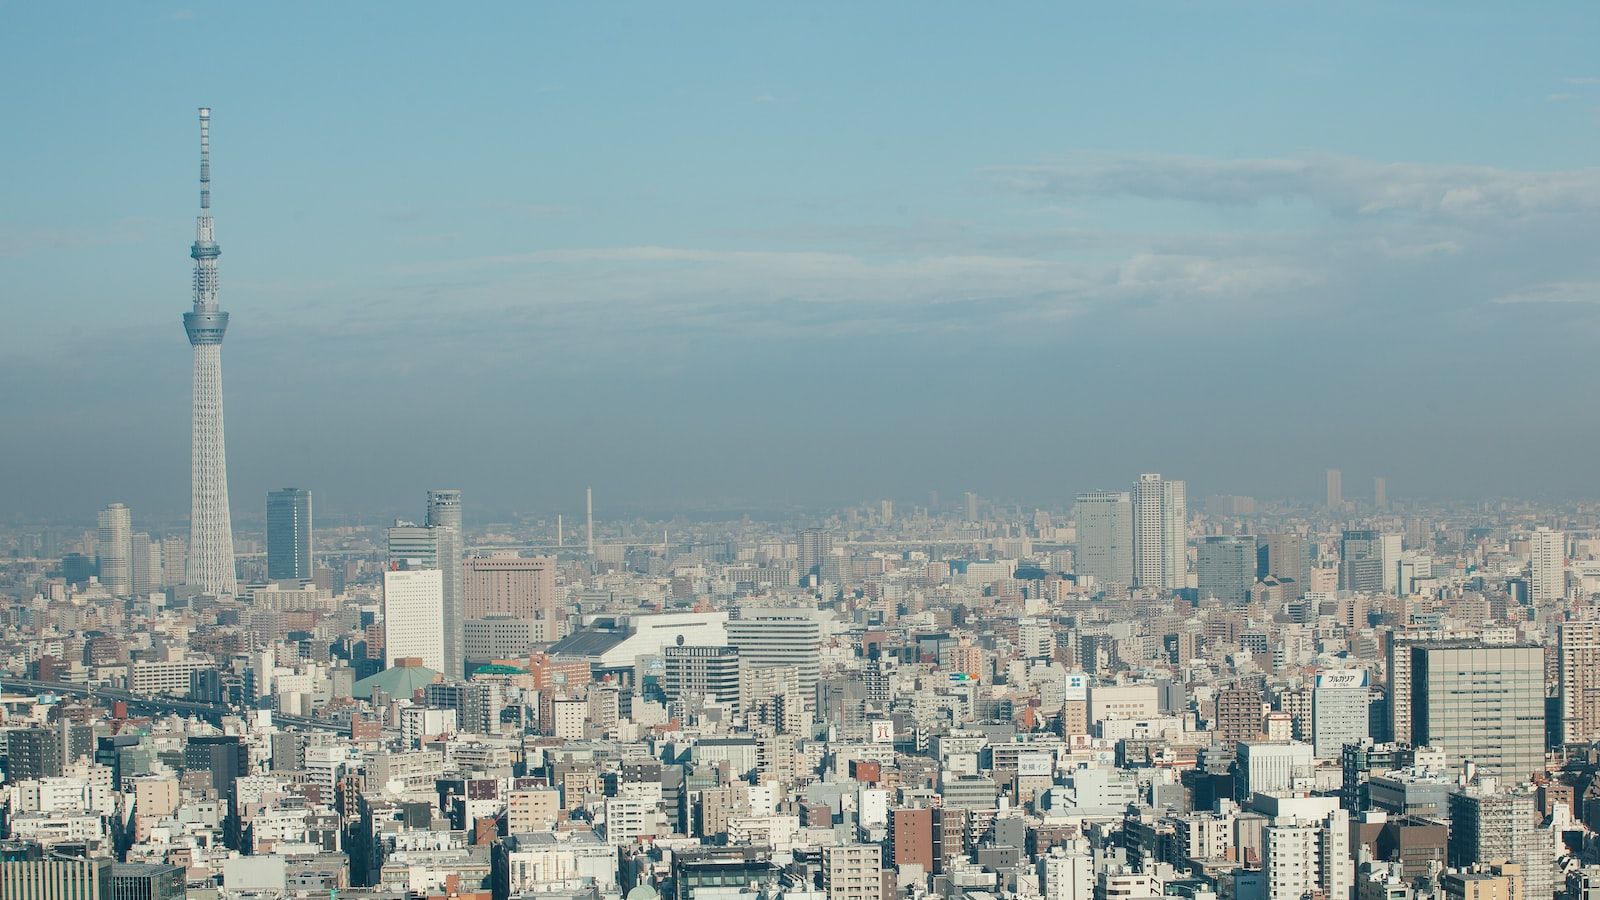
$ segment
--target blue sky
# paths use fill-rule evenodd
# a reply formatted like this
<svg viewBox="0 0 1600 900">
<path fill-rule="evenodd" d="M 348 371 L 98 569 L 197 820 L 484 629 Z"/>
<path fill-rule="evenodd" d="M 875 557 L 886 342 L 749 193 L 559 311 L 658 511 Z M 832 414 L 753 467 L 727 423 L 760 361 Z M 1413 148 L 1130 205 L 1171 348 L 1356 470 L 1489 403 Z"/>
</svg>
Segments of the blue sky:
<svg viewBox="0 0 1600 900">
<path fill-rule="evenodd" d="M 195 197 L 195 106 L 212 105 L 223 306 L 234 315 L 224 354 L 234 505 L 250 516 L 267 487 L 300 483 L 352 514 L 406 508 L 429 486 L 460 485 L 503 511 L 575 508 L 590 481 L 621 506 L 832 502 L 965 491 L 1050 503 L 1154 469 L 1191 480 L 1197 491 L 1314 496 L 1324 466 L 1389 476 L 1392 496 L 1553 495 L 1588 483 L 1600 287 L 1600 7 L 1587 4 L 586 4 L 0 5 L 4 191 L 0 212 L 0 367 L 6 504 L 28 515 L 80 515 L 116 498 L 161 515 L 186 510 L 188 351 L 182 337 Z"/>
</svg>

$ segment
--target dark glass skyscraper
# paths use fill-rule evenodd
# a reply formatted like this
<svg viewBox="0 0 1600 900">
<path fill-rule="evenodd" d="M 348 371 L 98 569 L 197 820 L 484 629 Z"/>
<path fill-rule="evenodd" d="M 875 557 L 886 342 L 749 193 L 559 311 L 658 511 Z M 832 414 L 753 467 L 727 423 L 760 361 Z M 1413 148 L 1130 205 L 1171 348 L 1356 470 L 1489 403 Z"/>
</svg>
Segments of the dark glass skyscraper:
<svg viewBox="0 0 1600 900">
<path fill-rule="evenodd" d="M 286 488 L 268 493 L 266 506 L 267 540 L 267 575 L 269 579 L 310 579 L 312 575 L 312 502 L 310 490 L 296 488 Z"/>
</svg>

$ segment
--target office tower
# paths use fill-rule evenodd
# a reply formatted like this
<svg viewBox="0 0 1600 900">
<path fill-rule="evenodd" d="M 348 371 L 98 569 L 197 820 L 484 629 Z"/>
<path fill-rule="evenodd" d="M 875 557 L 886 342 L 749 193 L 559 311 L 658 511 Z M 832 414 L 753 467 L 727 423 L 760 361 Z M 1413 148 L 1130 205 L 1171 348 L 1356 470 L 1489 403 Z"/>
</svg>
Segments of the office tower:
<svg viewBox="0 0 1600 900">
<path fill-rule="evenodd" d="M 267 577 L 271 580 L 308 580 L 312 578 L 313 528 L 311 491 L 291 487 L 270 492 L 267 496 L 266 511 Z"/>
<path fill-rule="evenodd" d="M 466 619 L 481 619 L 493 616 L 507 616 L 522 619 L 552 619 L 557 615 L 558 605 L 554 559 L 547 557 L 521 557 L 510 555 L 470 557 L 465 563 L 463 612 Z"/>
<path fill-rule="evenodd" d="M 823 847 L 823 887 L 827 900 L 880 900 L 883 894 L 882 863 L 882 847 L 877 844 L 843 844 Z"/>
<path fill-rule="evenodd" d="M 1186 534 L 1187 520 L 1185 482 L 1175 480 L 1165 480 L 1158 474 L 1142 474 L 1133 486 L 1132 497 L 1134 520 L 1134 580 L 1137 587 L 1160 590 L 1184 588 L 1187 577 L 1186 554 Z"/>
<path fill-rule="evenodd" d="M 69 585 L 78 586 L 83 586 L 96 576 L 97 569 L 94 559 L 82 553 L 66 553 L 61 560 L 61 573 L 63 578 Z"/>
<path fill-rule="evenodd" d="M 1564 597 L 1566 593 L 1565 550 L 1565 533 L 1540 526 L 1530 536 L 1530 575 L 1529 584 L 1531 601 L 1537 606 Z"/>
<path fill-rule="evenodd" d="M 797 566 L 802 579 L 808 574 L 819 574 L 821 565 L 833 551 L 833 537 L 830 532 L 820 529 L 807 529 L 799 532 L 797 539 Z"/>
<path fill-rule="evenodd" d="M 132 591 L 132 535 L 130 510 L 123 503 L 113 503 L 99 512 L 96 546 L 96 554 L 100 583 L 115 596 L 128 596 Z"/>
<path fill-rule="evenodd" d="M 1378 476 L 1373 478 L 1373 487 L 1374 505 L 1377 510 L 1386 510 L 1388 505 L 1386 477 Z"/>
<path fill-rule="evenodd" d="M 1263 717 L 1263 705 L 1261 693 L 1256 689 L 1234 686 L 1219 691 L 1215 703 L 1215 715 L 1212 726 L 1216 742 L 1231 747 L 1240 742 L 1258 740 L 1261 733 Z"/>
<path fill-rule="evenodd" d="M 162 545 L 148 534 L 140 532 L 132 535 L 131 571 L 132 591 L 135 596 L 144 596 L 163 588 L 165 584 Z"/>
<path fill-rule="evenodd" d="M 1257 556 L 1256 539 L 1252 536 L 1206 536 L 1197 549 L 1197 576 L 1198 594 L 1202 599 L 1214 597 L 1226 604 L 1239 605 L 1247 604 L 1256 580 Z"/>
<path fill-rule="evenodd" d="M 1074 510 L 1077 532 L 1077 554 L 1075 558 L 1075 570 L 1078 575 L 1092 577 L 1099 586 L 1114 585 L 1129 587 L 1134 584 L 1133 555 L 1133 506 L 1129 492 L 1094 491 L 1078 495 Z"/>
<path fill-rule="evenodd" d="M 1562 743 L 1588 745 L 1600 739 L 1600 620 L 1562 622 L 1558 626 L 1558 677 L 1561 707 Z"/>
<path fill-rule="evenodd" d="M 439 568 L 389 570 L 383 574 L 384 658 L 386 667 L 393 667 L 398 659 L 419 658 L 423 666 L 448 675 L 444 660 L 443 575 Z"/>
<path fill-rule="evenodd" d="M 193 310 L 184 315 L 184 326 L 193 350 L 192 398 L 191 519 L 185 583 L 204 594 L 229 595 L 236 593 L 236 575 L 227 483 L 224 433 L 223 396 L 220 349 L 228 323 L 228 313 L 219 310 L 216 260 L 221 251 L 214 239 L 214 225 L 210 210 L 209 133 L 210 109 L 199 109 L 201 133 L 200 210 L 191 257 L 195 260 Z"/>
<path fill-rule="evenodd" d="M 186 572 L 187 542 L 182 536 L 169 536 L 163 538 L 161 542 L 162 564 L 164 587 L 169 587 L 181 583 Z"/>
<path fill-rule="evenodd" d="M 461 678 L 464 674 L 464 621 L 463 610 L 464 576 L 463 566 L 464 544 L 460 489 L 428 491 L 427 524 L 435 533 L 438 552 L 438 565 L 443 578 L 444 667 L 441 671 L 451 679 Z"/>
<path fill-rule="evenodd" d="M 1518 781 L 1544 769 L 1545 705 L 1543 647 L 1531 645 L 1486 645 L 1470 643 L 1431 643 L 1411 647 L 1411 734 L 1413 743 L 1443 750 L 1452 766 L 1472 762 L 1485 774 Z"/>
<path fill-rule="evenodd" d="M 403 566 L 409 568 L 439 568 L 439 556 L 435 533 L 430 528 L 398 520 L 387 531 L 387 554 L 390 567 Z"/>
<path fill-rule="evenodd" d="M 664 671 L 662 684 L 663 692 L 670 703 L 693 698 L 703 698 L 714 701 L 737 713 L 739 708 L 741 659 L 738 649 L 730 646 L 707 646 L 680 645 L 666 647 L 663 652 Z"/>
<path fill-rule="evenodd" d="M 880 501 L 879 517 L 881 522 L 886 525 L 892 524 L 894 517 L 894 504 L 892 500 L 886 499 Z"/>
<path fill-rule="evenodd" d="M 113 900 L 112 860 L 109 856 L 89 857 L 58 856 L 47 858 L 8 859 L 0 863 L 0 898 L 7 900 Z"/>
<path fill-rule="evenodd" d="M 822 637 L 820 622 L 812 611 L 792 608 L 748 608 L 740 609 L 738 618 L 730 618 L 726 624 L 728 644 L 736 649 L 746 665 L 752 669 L 792 666 L 798 671 L 800 695 L 809 703 L 813 701 L 819 672 Z"/>
<path fill-rule="evenodd" d="M 1342 487 L 1342 472 L 1338 469 L 1329 468 L 1326 472 L 1326 506 L 1330 509 L 1338 509 L 1343 506 Z"/>
<path fill-rule="evenodd" d="M 1372 530 L 1348 530 L 1342 533 L 1340 551 L 1339 589 L 1372 593 L 1391 592 L 1390 587 L 1398 582 L 1399 535 L 1388 535 Z M 1395 554 L 1386 565 L 1385 553 Z"/>
<path fill-rule="evenodd" d="M 1369 736 L 1369 697 L 1368 674 L 1365 670 L 1325 670 L 1317 675 L 1312 694 L 1312 730 L 1314 754 L 1317 758 L 1330 759 L 1340 758 L 1344 745 L 1360 741 Z"/>
<path fill-rule="evenodd" d="M 976 522 L 978 519 L 978 499 L 976 494 L 970 490 L 964 493 L 964 502 L 967 522 Z"/>
<path fill-rule="evenodd" d="M 1306 571 L 1308 567 L 1304 537 L 1294 533 L 1273 533 L 1264 535 L 1262 539 L 1266 552 L 1266 574 L 1281 581 L 1294 580 L 1299 591 L 1305 590 Z"/>
</svg>

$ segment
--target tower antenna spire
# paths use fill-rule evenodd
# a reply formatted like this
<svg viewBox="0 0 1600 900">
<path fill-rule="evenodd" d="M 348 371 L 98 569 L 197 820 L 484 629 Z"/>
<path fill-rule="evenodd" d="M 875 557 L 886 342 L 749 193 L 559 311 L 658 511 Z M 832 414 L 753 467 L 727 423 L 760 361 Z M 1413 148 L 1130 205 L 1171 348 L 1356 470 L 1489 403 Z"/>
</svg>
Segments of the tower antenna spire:
<svg viewBox="0 0 1600 900">
<path fill-rule="evenodd" d="M 200 146 L 201 150 L 200 165 L 200 208 L 207 211 L 210 207 L 210 171 L 209 148 L 209 130 L 210 108 L 202 106 L 199 110 L 200 128 Z"/>
</svg>

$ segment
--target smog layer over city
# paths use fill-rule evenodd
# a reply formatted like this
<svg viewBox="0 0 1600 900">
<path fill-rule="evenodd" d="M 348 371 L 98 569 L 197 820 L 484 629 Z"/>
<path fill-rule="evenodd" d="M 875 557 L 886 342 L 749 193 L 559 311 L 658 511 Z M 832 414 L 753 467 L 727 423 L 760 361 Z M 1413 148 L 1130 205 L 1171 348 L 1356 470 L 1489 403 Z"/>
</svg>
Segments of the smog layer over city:
<svg viewBox="0 0 1600 900">
<path fill-rule="evenodd" d="M 1600 5 L 1581 3 L 685 3 L 0 4 L 0 313 L 0 900 L 1596 900 L 1600 897 L 1600 465 Z"/>
</svg>

